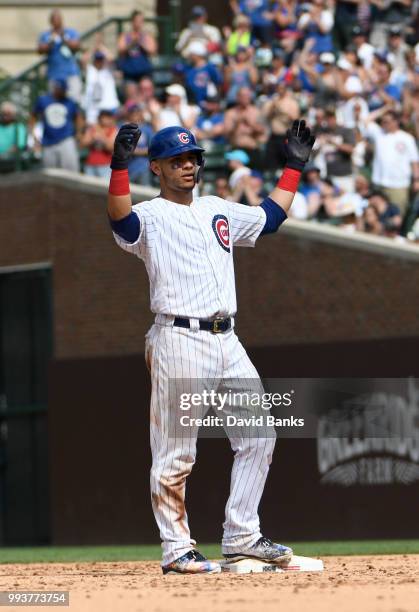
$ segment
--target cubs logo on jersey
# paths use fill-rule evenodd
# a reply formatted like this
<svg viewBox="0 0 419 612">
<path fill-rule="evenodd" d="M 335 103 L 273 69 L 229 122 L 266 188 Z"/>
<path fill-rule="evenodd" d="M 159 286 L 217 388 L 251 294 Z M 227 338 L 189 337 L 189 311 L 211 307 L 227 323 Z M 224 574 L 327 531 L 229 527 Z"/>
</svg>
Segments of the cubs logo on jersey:
<svg viewBox="0 0 419 612">
<path fill-rule="evenodd" d="M 223 215 L 219 214 L 214 216 L 212 223 L 212 228 L 217 240 L 220 245 L 226 252 L 230 253 L 230 241 L 229 226 L 227 217 Z"/>
<path fill-rule="evenodd" d="M 190 138 L 189 134 L 185 132 L 182 132 L 178 134 L 178 137 L 181 143 L 183 144 L 187 144 L 190 142 Z"/>
</svg>

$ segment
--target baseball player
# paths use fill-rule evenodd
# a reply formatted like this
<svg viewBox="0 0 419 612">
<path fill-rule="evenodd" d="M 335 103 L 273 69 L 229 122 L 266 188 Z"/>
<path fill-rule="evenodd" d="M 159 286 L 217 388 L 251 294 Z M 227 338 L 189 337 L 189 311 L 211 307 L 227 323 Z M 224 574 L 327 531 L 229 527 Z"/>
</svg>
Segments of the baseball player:
<svg viewBox="0 0 419 612">
<path fill-rule="evenodd" d="M 196 574 L 221 572 L 220 564 L 208 560 L 195 548 L 196 542 L 191 538 L 185 506 L 185 483 L 195 461 L 197 428 L 178 436 L 169 435 L 170 416 L 178 409 L 170 392 L 170 381 L 185 381 L 185 391 L 190 392 L 192 380 L 202 390 L 209 381 L 220 387 L 225 380 L 246 381 L 261 380 L 234 331 L 234 318 L 237 310 L 233 261 L 234 246 L 253 247 L 258 237 L 275 232 L 287 217 L 304 165 L 308 160 L 315 139 L 303 120 L 295 121 L 287 134 L 287 163 L 278 184 L 260 205 L 252 207 L 230 202 L 215 196 L 195 197 L 194 190 L 204 166 L 204 150 L 197 143 L 193 134 L 183 127 L 168 127 L 155 134 L 149 146 L 150 168 L 160 181 L 160 195 L 151 200 L 132 206 L 127 167 L 140 136 L 136 123 L 122 126 L 115 140 L 108 200 L 108 215 L 116 242 L 121 248 L 143 260 L 149 276 L 151 308 L 156 320 L 147 334 L 145 352 L 152 379 L 150 418 L 150 435 L 152 455 L 151 482 L 152 505 L 162 542 L 162 573 Z M 230 492 L 223 527 L 222 552 L 227 560 L 253 558 L 280 564 L 290 560 L 292 549 L 276 543 L 261 535 L 258 511 L 275 444 L 275 437 L 254 437 L 237 435 L 229 439 L 234 453 Z"/>
</svg>

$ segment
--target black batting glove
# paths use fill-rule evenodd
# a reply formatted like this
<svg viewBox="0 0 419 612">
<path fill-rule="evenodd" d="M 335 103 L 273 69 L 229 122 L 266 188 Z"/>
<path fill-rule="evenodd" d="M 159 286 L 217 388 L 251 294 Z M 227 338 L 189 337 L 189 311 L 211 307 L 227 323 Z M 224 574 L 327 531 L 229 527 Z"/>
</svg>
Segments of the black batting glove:
<svg viewBox="0 0 419 612">
<path fill-rule="evenodd" d="M 294 169 L 299 171 L 303 171 L 304 167 L 310 156 L 315 140 L 315 138 L 310 129 L 306 124 L 304 120 L 295 120 L 291 129 L 287 130 L 285 147 L 287 159 L 286 167 Z"/>
<path fill-rule="evenodd" d="M 137 124 L 133 123 L 125 124 L 119 130 L 114 143 L 114 149 L 110 167 L 119 170 L 128 168 L 128 164 L 136 148 L 141 132 Z"/>
</svg>

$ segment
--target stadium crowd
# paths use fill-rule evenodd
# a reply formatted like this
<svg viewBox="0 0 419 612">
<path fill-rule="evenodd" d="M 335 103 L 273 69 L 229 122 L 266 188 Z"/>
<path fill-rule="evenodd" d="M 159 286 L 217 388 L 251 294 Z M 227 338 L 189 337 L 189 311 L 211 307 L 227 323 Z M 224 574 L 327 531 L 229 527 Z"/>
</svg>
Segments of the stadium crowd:
<svg viewBox="0 0 419 612">
<path fill-rule="evenodd" d="M 140 124 L 142 135 L 129 169 L 131 180 L 146 186 L 153 183 L 147 160 L 147 148 L 154 131 L 177 123 L 191 129 L 210 155 L 223 155 L 223 168 L 200 188 L 248 205 L 257 205 L 283 166 L 286 131 L 293 119 L 304 116 L 317 135 L 312 161 L 307 165 L 291 213 L 296 219 L 320 221 L 381 236 L 399 237 L 407 233 L 408 238 L 419 242 L 419 160 L 417 144 L 419 137 L 419 2 L 415 0 L 313 0 L 307 3 L 294 0 L 230 0 L 231 25 L 221 30 L 208 22 L 207 10 L 200 5 L 193 8 L 188 25 L 180 34 L 172 64 L 172 82 L 160 92 L 153 79 L 153 58 L 158 52 L 158 39 L 145 27 L 143 13 L 134 10 L 128 28 L 121 34 L 114 49 L 107 48 L 99 34 L 90 50 L 81 49 L 79 33 L 65 24 L 60 10 L 51 12 L 49 28 L 39 36 L 38 52 L 46 56 L 49 92 L 36 100 L 28 126 L 18 120 L 15 106 L 7 101 L 1 107 L 0 136 L 0 156 L 28 146 L 40 153 L 45 167 L 59 167 L 107 178 L 113 142 L 119 125 L 128 121 Z"/>
</svg>

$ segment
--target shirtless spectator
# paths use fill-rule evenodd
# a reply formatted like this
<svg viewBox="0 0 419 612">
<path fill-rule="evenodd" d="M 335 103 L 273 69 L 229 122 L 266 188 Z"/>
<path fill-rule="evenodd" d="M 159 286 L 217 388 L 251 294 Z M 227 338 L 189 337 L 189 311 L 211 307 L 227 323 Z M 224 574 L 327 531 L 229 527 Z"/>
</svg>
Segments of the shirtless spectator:
<svg viewBox="0 0 419 612">
<path fill-rule="evenodd" d="M 291 122 L 299 117 L 300 112 L 298 103 L 293 93 L 287 86 L 285 81 L 279 81 L 276 88 L 276 93 L 264 105 L 262 111 L 265 118 L 269 125 L 271 134 L 267 143 L 266 152 L 266 168 L 276 169 L 283 166 L 286 160 L 284 145 L 286 137 L 286 132 Z"/>
<path fill-rule="evenodd" d="M 262 155 L 259 147 L 266 142 L 267 136 L 267 131 L 260 111 L 252 102 L 252 91 L 245 87 L 240 89 L 237 94 L 237 103 L 225 113 L 225 133 L 229 141 L 233 148 L 245 151 L 249 156 L 251 166 L 256 169 L 261 169 L 263 166 Z"/>
</svg>

